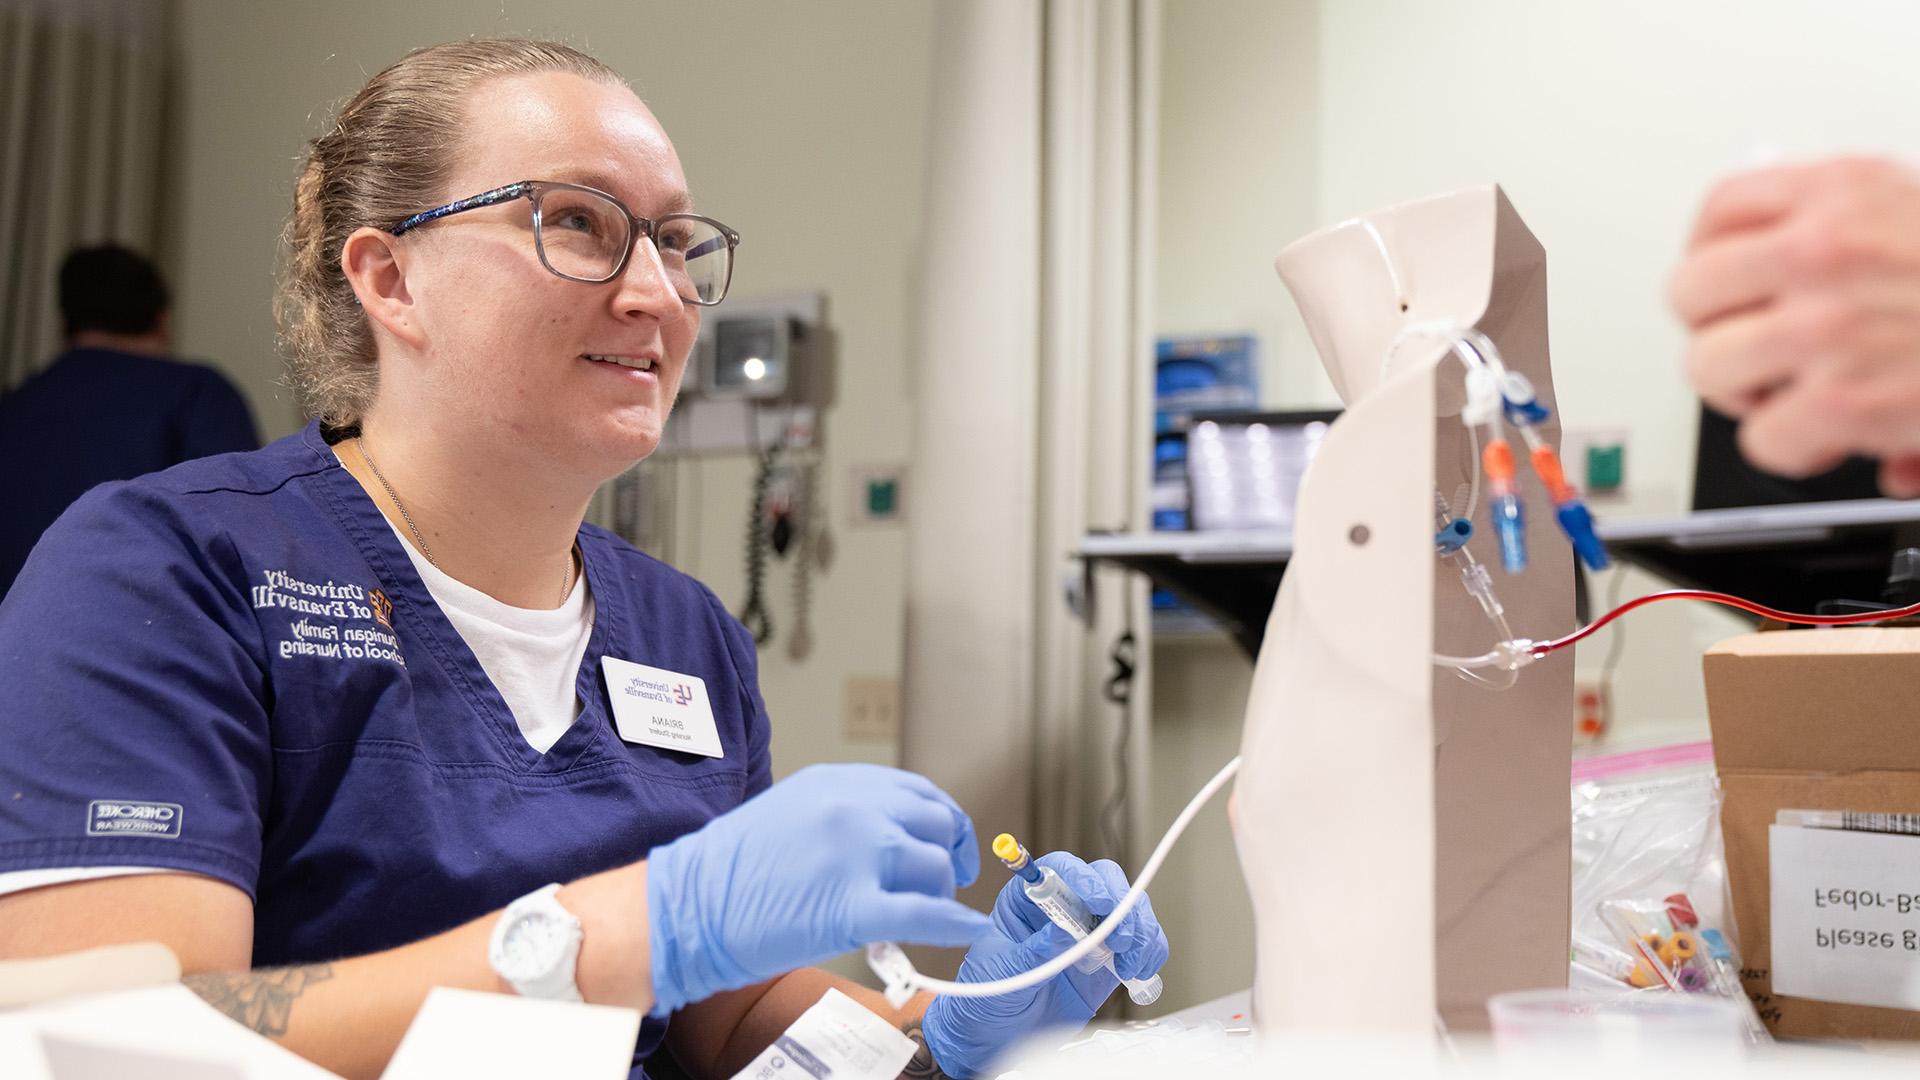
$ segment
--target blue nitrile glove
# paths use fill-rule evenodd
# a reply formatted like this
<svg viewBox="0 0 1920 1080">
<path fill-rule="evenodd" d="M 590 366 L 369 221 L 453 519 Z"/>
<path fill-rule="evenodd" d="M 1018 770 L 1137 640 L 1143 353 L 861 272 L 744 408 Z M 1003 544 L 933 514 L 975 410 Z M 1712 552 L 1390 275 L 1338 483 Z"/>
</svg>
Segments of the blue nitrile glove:
<svg viewBox="0 0 1920 1080">
<path fill-rule="evenodd" d="M 1076 965 L 1038 986 L 1018 993 L 982 998 L 935 996 L 922 1021 L 922 1033 L 936 1065 L 948 1076 L 963 1078 L 981 1074 L 995 1058 L 1031 1036 L 1050 1029 L 1078 1030 L 1119 984 L 1104 967 L 1083 975 Z M 1075 939 L 1051 922 L 1022 892 L 1022 880 L 1015 876 L 999 892 L 992 914 L 992 929 L 973 944 L 961 966 L 957 982 L 980 982 L 1008 977 L 1028 971 L 1071 947 Z M 1168 941 L 1152 911 L 1150 899 L 1144 897 L 1104 943 L 1113 950 L 1120 977 L 1145 979 L 1158 971 L 1169 955 Z M 1112 911 L 1129 886 L 1124 874 L 1116 863 L 1103 859 L 1090 865 L 1067 852 L 1053 852 L 1035 861 L 1054 870 L 1078 893 L 1097 917 Z"/>
<path fill-rule="evenodd" d="M 979 857 L 972 822 L 944 792 L 922 776 L 880 766 L 845 764 L 808 767 L 685 837 L 654 849 L 648 857 L 647 888 L 655 1015 L 883 940 L 955 947 L 975 939 L 989 926 L 987 917 L 953 899 L 956 887 L 970 884 L 979 874 Z"/>
</svg>

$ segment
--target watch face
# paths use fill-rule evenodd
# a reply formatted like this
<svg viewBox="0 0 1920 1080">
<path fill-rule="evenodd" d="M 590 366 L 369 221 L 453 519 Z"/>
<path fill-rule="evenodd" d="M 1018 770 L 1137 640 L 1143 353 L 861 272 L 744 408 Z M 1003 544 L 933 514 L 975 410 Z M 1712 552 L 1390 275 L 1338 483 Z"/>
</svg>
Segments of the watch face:
<svg viewBox="0 0 1920 1080">
<path fill-rule="evenodd" d="M 500 945 L 499 966 L 502 974 L 512 980 L 532 980 L 548 974 L 560 963 L 564 955 L 568 939 L 567 928 L 560 920 L 544 912 L 530 912 L 517 917 L 506 929 Z"/>
</svg>

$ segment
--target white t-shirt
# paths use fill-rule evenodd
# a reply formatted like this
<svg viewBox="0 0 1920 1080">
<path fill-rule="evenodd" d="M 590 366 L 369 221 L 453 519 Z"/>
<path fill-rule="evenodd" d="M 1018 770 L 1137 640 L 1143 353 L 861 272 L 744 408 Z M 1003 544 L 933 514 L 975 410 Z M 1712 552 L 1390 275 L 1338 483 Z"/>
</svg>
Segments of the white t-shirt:
<svg viewBox="0 0 1920 1080">
<path fill-rule="evenodd" d="M 549 610 L 524 609 L 508 605 L 436 569 L 398 530 L 394 531 L 437 604 L 475 655 L 486 674 L 503 697 L 524 737 L 536 750 L 545 753 L 575 721 L 582 708 L 576 693 L 576 676 L 591 636 L 594 608 L 584 573 L 578 576 L 563 606 Z"/>
<path fill-rule="evenodd" d="M 593 628 L 594 606 L 583 572 L 579 575 L 565 602 L 557 609 L 537 610 L 512 607 L 449 576 L 430 564 L 401 531 L 394 531 L 432 597 L 470 649 L 506 703 L 525 739 L 544 754 L 576 720 L 582 708 L 575 690 L 577 674 Z M 161 867 L 114 866 L 106 867 L 61 867 L 0 873 L 0 895 L 71 881 L 146 873 L 187 872 Z"/>
</svg>

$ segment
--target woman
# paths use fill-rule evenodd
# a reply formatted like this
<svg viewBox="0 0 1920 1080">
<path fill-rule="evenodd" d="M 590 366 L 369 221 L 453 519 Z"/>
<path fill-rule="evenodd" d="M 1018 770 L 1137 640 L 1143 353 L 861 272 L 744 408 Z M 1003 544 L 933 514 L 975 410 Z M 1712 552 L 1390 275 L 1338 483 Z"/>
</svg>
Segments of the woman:
<svg viewBox="0 0 1920 1080">
<path fill-rule="evenodd" d="M 752 642 L 705 588 L 581 522 L 593 489 L 656 448 L 705 307 L 725 296 L 736 234 L 693 211 L 678 155 L 652 115 L 613 71 L 564 46 L 508 40 L 454 43 L 413 53 L 369 82 L 314 144 L 296 190 L 278 309 L 296 383 L 318 420 L 261 452 L 215 458 L 90 493 L 45 535 L 0 611 L 0 789 L 0 956 L 45 955 L 125 939 L 165 941 L 204 997 L 319 1063 L 349 1076 L 379 1073 L 429 986 L 449 985 L 630 1006 L 646 1012 L 634 1069 L 665 1039 L 694 1073 L 731 1075 L 835 981 L 803 966 L 877 939 L 972 945 L 968 975 L 1028 966 L 1063 943 L 1013 889 L 989 920 L 951 899 L 979 870 L 968 817 L 924 778 L 877 767 L 817 767 L 773 786 Z M 1024 1031 L 1085 1020 L 1112 985 L 1072 973 L 1019 998 L 919 1001 L 895 1014 L 870 992 L 847 990 L 924 1037 L 939 1067 L 963 1076 Z M 1165 940 L 1144 904 L 1115 937 L 1123 975 L 1145 975 L 1165 959 Z M 1117 870 L 1052 856 L 1100 912 L 1125 888 Z"/>
</svg>

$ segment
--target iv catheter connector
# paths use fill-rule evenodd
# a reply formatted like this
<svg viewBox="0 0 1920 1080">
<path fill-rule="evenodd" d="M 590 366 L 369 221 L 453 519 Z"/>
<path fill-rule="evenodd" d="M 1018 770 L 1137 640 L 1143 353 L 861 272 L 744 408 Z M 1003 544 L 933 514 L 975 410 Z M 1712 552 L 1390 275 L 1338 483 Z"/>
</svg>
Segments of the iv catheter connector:
<svg viewBox="0 0 1920 1080">
<path fill-rule="evenodd" d="M 1078 941 L 1088 935 L 1099 922 L 1083 900 L 1056 871 L 1034 862 L 1026 849 L 1009 834 L 1002 833 L 992 843 L 992 851 L 1021 881 L 1024 893 L 1050 920 Z M 1144 1005 L 1152 1004 L 1162 995 L 1163 983 L 1157 974 L 1145 979 L 1123 979 L 1118 974 L 1112 950 L 1103 945 L 1087 955 L 1079 967 L 1085 974 L 1105 967 L 1124 985 L 1133 1003 Z"/>
<path fill-rule="evenodd" d="M 1522 427 L 1522 433 L 1530 448 L 1529 456 L 1535 472 L 1542 480 L 1555 507 L 1556 521 L 1568 538 L 1578 557 L 1591 569 L 1596 571 L 1607 568 L 1609 560 L 1604 547 L 1597 535 L 1591 514 L 1578 492 L 1565 478 L 1564 469 L 1556 451 L 1532 427 Z"/>
<path fill-rule="evenodd" d="M 1524 510 L 1517 491 L 1516 469 L 1512 449 L 1503 438 L 1492 438 L 1482 452 L 1482 467 L 1487 475 L 1493 494 L 1489 504 L 1504 569 L 1510 574 L 1523 573 L 1528 563 Z"/>
<path fill-rule="evenodd" d="M 1556 510 L 1556 520 L 1569 539 L 1578 557 L 1592 570 L 1598 571 L 1609 567 L 1610 561 L 1603 544 L 1597 534 L 1591 513 L 1583 501 L 1576 499 L 1560 505 Z"/>
<path fill-rule="evenodd" d="M 1496 495 L 1490 502 L 1504 570 L 1511 575 L 1524 572 L 1528 564 L 1525 524 L 1524 507 L 1516 494 L 1509 492 Z"/>
</svg>

